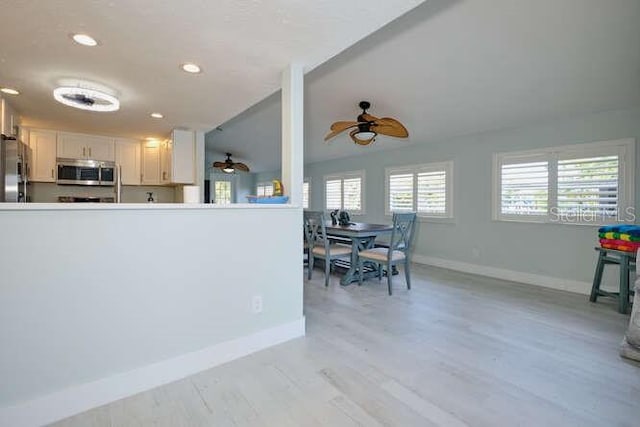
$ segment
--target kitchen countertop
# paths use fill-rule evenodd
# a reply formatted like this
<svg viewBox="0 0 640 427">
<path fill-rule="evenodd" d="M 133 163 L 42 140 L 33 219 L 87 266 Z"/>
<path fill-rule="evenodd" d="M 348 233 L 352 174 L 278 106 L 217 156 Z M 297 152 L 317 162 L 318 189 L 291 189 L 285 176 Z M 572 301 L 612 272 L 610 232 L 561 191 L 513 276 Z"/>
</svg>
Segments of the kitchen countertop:
<svg viewBox="0 0 640 427">
<path fill-rule="evenodd" d="M 210 204 L 166 203 L 123 203 L 119 204 L 113 203 L 0 203 L 0 211 L 33 211 L 52 210 L 50 211 L 67 210 L 83 211 L 94 210 L 102 211 L 111 210 L 217 210 L 222 209 L 226 210 L 231 209 L 285 209 L 300 208 L 299 206 L 288 204 L 251 204 L 247 203 L 222 205 Z"/>
</svg>

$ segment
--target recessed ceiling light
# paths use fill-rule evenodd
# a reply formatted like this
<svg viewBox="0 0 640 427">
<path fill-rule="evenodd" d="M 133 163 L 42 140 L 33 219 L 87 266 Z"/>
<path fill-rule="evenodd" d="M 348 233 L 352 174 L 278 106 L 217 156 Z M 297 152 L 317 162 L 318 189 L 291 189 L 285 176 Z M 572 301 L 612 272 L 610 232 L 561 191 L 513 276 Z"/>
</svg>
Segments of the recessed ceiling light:
<svg viewBox="0 0 640 427">
<path fill-rule="evenodd" d="M 58 87 L 53 92 L 54 98 L 59 102 L 65 105 L 80 109 L 99 112 L 106 112 L 117 111 L 120 106 L 119 100 L 115 97 L 109 94 L 100 91 L 75 87 Z"/>
<path fill-rule="evenodd" d="M 163 114 L 155 112 L 153 113 L 150 114 L 150 115 L 152 118 L 161 119 L 164 117 Z"/>
<path fill-rule="evenodd" d="M 191 63 L 185 63 L 181 65 L 182 70 L 186 72 L 194 74 L 201 73 L 201 69 L 197 64 Z"/>
<path fill-rule="evenodd" d="M 74 34 L 73 33 L 72 38 L 76 43 L 86 46 L 92 47 L 98 45 L 98 43 L 95 39 L 88 35 L 84 34 Z"/>
<path fill-rule="evenodd" d="M 17 90 L 12 88 L 5 87 L 1 87 L 0 90 L 1 92 L 12 95 L 18 95 L 21 93 Z"/>
</svg>

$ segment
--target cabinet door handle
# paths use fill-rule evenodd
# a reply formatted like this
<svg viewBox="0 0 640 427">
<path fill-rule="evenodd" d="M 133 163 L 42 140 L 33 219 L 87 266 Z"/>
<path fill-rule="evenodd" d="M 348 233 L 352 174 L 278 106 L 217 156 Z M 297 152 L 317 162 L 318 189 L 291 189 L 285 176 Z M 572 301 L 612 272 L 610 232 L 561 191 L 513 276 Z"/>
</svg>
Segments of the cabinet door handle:
<svg viewBox="0 0 640 427">
<path fill-rule="evenodd" d="M 54 178 L 54 169 L 51 169 L 51 178 Z"/>
<path fill-rule="evenodd" d="M 83 157 L 86 157 L 86 147 L 83 147 Z"/>
<path fill-rule="evenodd" d="M 89 150 L 89 157 L 93 156 L 92 155 L 92 149 L 90 146 L 88 150 Z"/>
</svg>

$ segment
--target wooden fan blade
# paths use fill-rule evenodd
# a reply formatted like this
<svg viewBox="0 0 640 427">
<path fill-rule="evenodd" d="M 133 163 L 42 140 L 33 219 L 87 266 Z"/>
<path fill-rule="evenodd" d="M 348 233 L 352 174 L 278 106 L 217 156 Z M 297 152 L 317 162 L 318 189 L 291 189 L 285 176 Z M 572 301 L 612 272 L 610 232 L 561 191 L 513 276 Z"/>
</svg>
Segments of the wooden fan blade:
<svg viewBox="0 0 640 427">
<path fill-rule="evenodd" d="M 355 136 L 359 131 L 359 129 L 355 129 L 349 133 L 349 135 L 353 141 L 355 143 L 359 145 L 363 145 L 363 146 L 371 144 L 375 139 L 375 135 L 369 139 L 367 140 L 362 140 L 355 137 Z"/>
<path fill-rule="evenodd" d="M 367 121 L 370 122 L 374 121 L 379 120 L 378 118 L 367 113 L 363 113 L 362 115 L 361 113 L 362 118 Z"/>
<path fill-rule="evenodd" d="M 335 122 L 335 123 L 331 125 L 331 132 L 325 136 L 324 140 L 326 141 L 332 138 L 350 128 L 358 126 L 358 122 L 348 122 L 344 121 L 342 122 Z"/>
<path fill-rule="evenodd" d="M 224 162 L 219 162 L 217 161 L 213 163 L 213 167 L 216 168 L 222 168 L 226 166 L 226 163 Z"/>
<path fill-rule="evenodd" d="M 241 170 L 239 171 L 249 172 L 250 170 L 246 164 L 239 162 L 233 164 L 234 169 Z"/>
<path fill-rule="evenodd" d="M 405 138 L 409 135 L 408 131 L 398 120 L 391 118 L 382 118 L 376 120 L 372 125 L 372 130 L 379 134 L 395 137 L 401 138 Z"/>
<path fill-rule="evenodd" d="M 333 123 L 330 127 L 331 131 L 343 131 L 358 124 L 358 122 L 352 121 L 340 121 Z"/>
</svg>

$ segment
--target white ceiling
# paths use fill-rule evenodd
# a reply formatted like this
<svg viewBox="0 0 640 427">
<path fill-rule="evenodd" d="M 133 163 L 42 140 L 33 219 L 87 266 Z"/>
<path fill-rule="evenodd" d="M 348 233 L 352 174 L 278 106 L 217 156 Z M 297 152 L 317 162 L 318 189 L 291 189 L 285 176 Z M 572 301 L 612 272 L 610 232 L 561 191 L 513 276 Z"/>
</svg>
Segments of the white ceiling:
<svg viewBox="0 0 640 427">
<path fill-rule="evenodd" d="M 443 1 L 432 0 L 423 4 L 306 75 L 305 126 L 305 159 L 307 163 L 439 140 L 449 137 L 526 124 L 591 112 L 640 106 L 640 2 L 636 0 L 477 0 Z M 208 135 L 208 150 L 235 152 L 256 171 L 279 169 L 280 162 L 280 99 L 272 96 Z M 398 117 L 411 132 L 408 140 L 379 137 L 375 145 L 367 147 L 355 146 L 344 134 L 329 144 L 322 142 L 330 124 L 338 120 L 354 120 L 358 112 L 357 102 L 368 99 L 372 104 L 371 115 Z"/>
<path fill-rule="evenodd" d="M 115 135 L 138 137 L 167 135 L 174 126 L 208 130 L 229 119 L 279 89 L 281 71 L 291 62 L 296 61 L 313 68 L 417 5 L 424 0 L 318 0 L 314 1 L 294 0 L 91 0 L 44 1 L 40 0 L 0 0 L 0 86 L 15 87 L 23 93 L 10 99 L 28 125 Z M 93 86 L 110 88 L 121 100 L 121 110 L 114 113 L 92 113 L 65 107 L 53 100 L 52 91 L 59 84 L 68 80 L 88 82 Z M 99 40 L 99 47 L 89 48 L 74 44 L 68 35 L 84 31 Z M 179 70 L 179 63 L 194 62 L 202 66 L 204 74 L 189 75 Z M 152 120 L 148 114 L 155 111 L 163 113 L 165 120 Z"/>
</svg>

